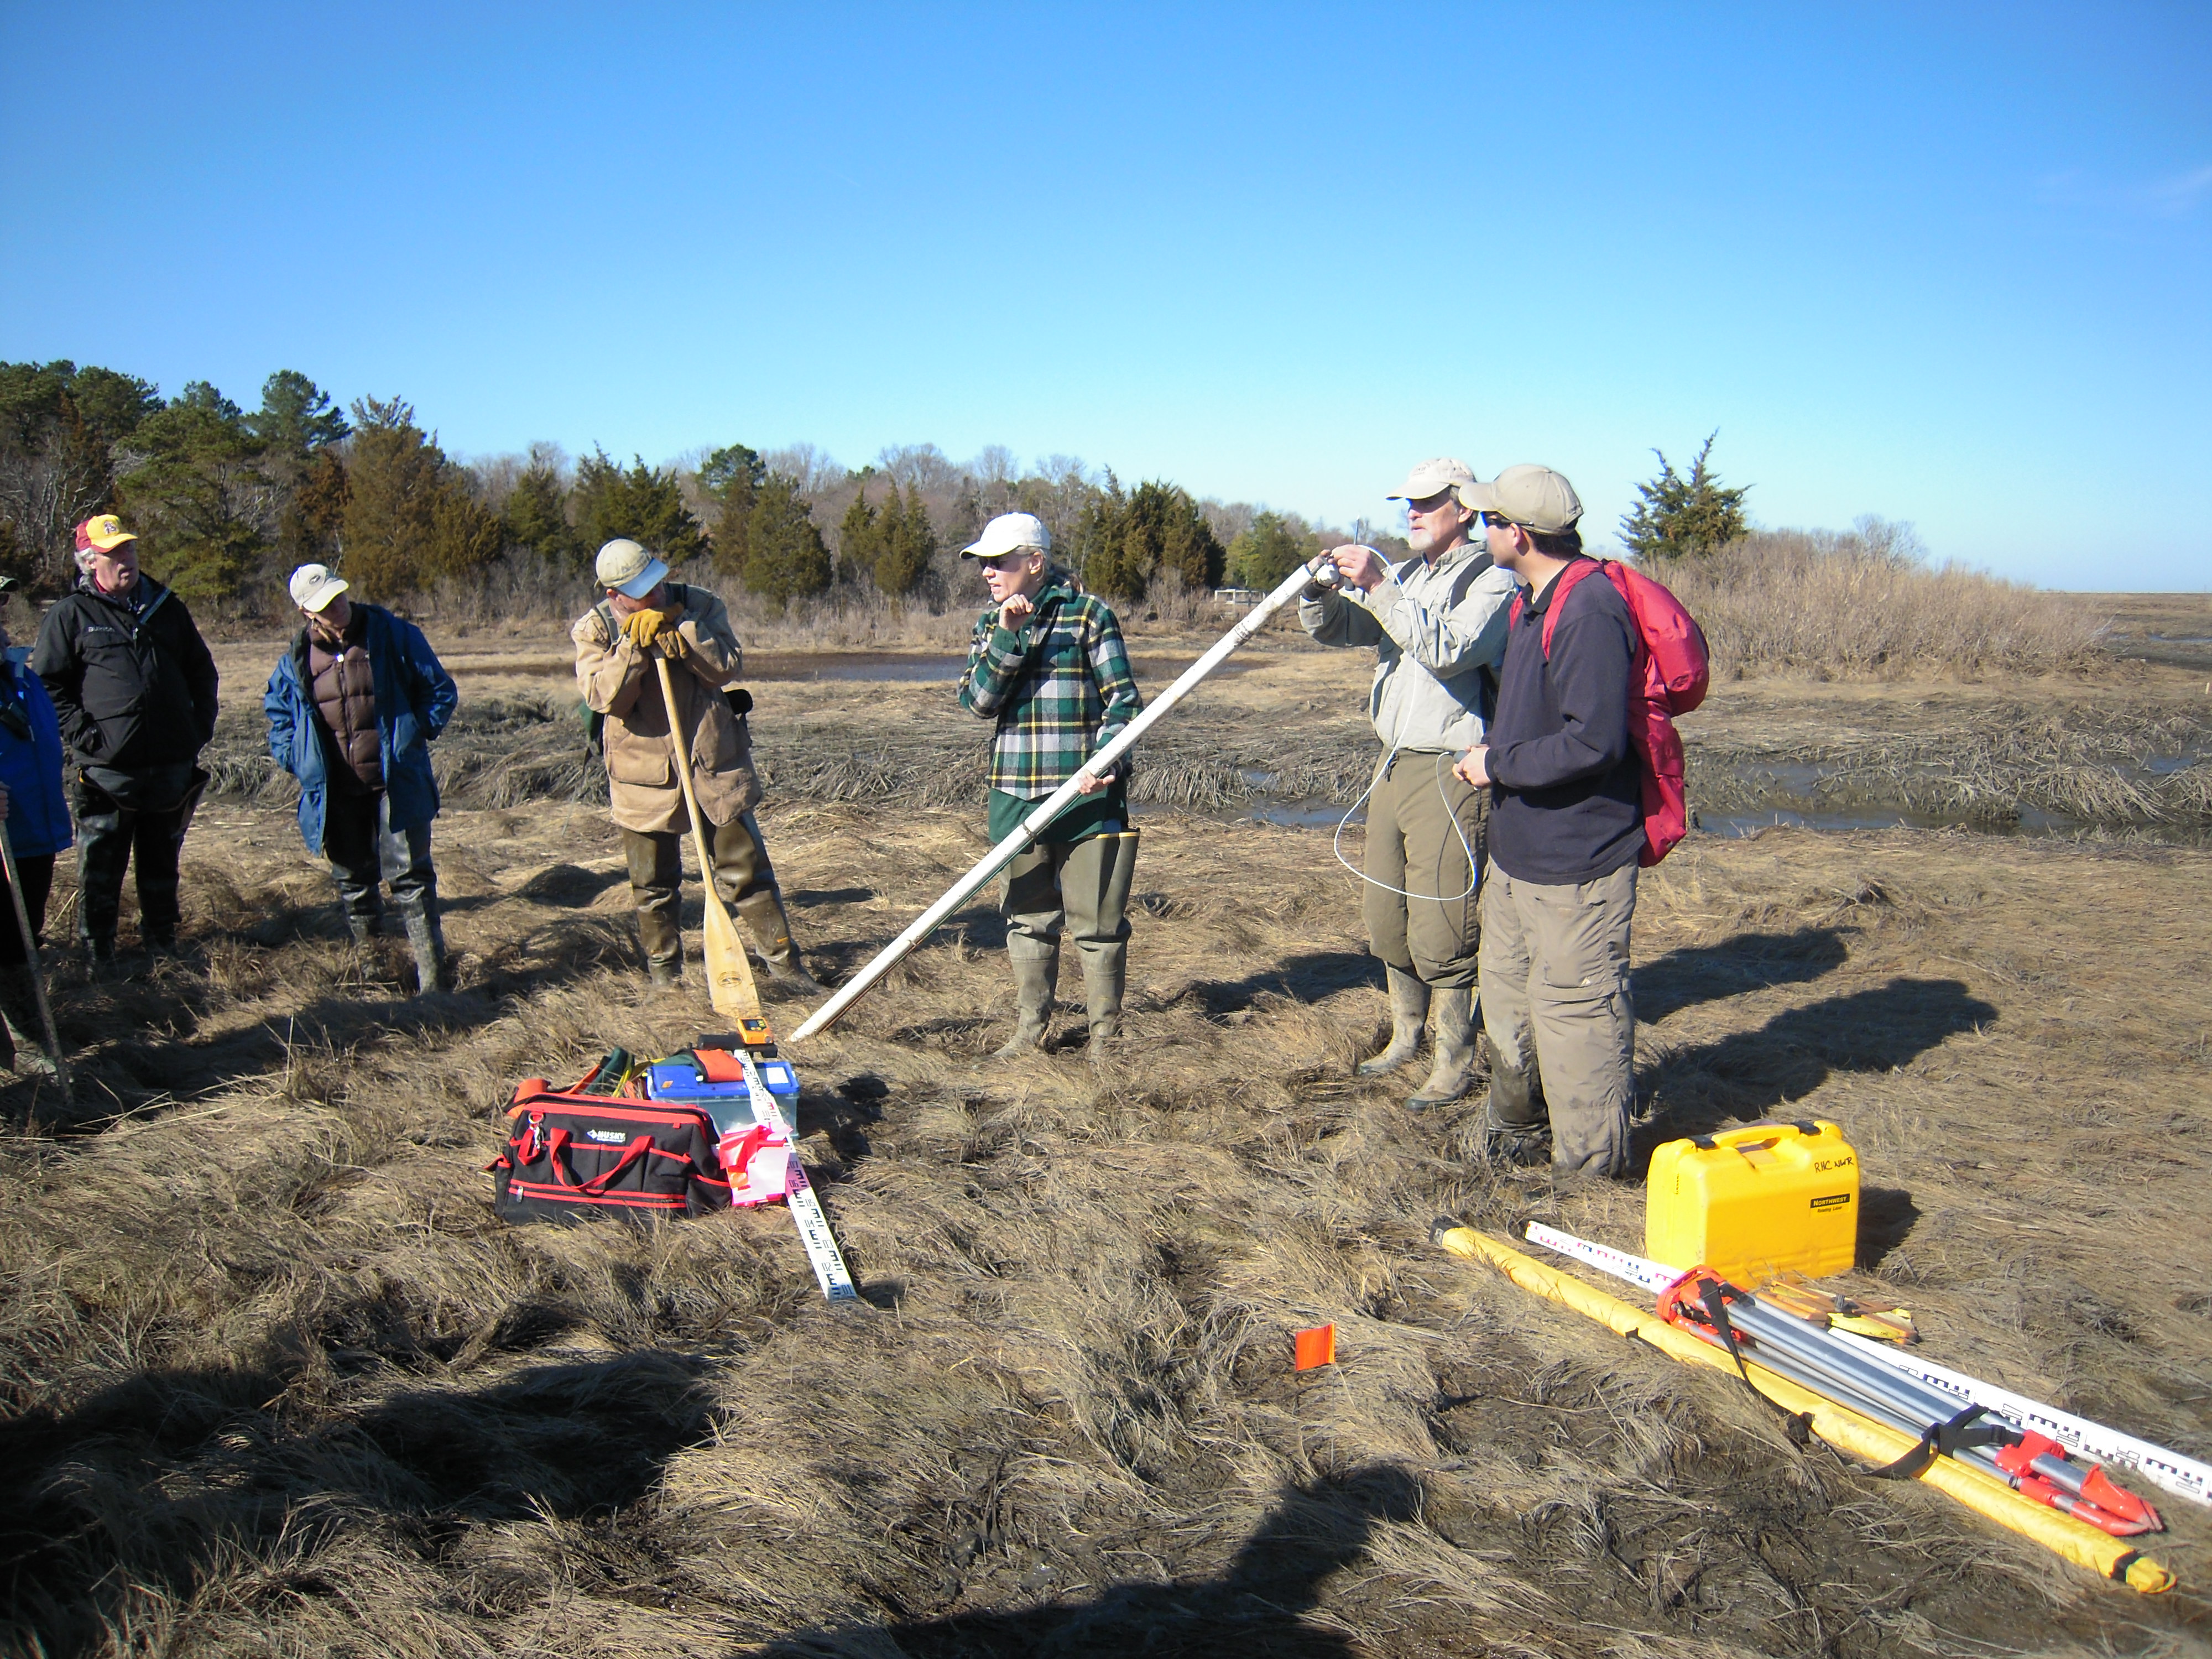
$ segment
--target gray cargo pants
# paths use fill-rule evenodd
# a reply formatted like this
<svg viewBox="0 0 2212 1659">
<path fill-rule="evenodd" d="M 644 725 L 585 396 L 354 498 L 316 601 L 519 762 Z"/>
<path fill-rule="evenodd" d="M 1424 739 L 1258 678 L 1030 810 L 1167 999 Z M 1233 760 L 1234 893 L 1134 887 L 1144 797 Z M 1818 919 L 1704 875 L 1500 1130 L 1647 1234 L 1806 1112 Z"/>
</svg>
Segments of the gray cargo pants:
<svg viewBox="0 0 2212 1659">
<path fill-rule="evenodd" d="M 1633 1099 L 1633 1009 L 1629 973 L 1631 932 L 1638 872 L 1633 862 L 1605 877 L 1579 884 L 1542 884 L 1517 880 L 1492 864 L 1482 881 L 1480 965 L 1482 1017 L 1492 1049 L 1491 1127 L 1510 1133 L 1539 1130 L 1549 1117 L 1554 1167 L 1619 1176 L 1628 1168 L 1628 1115 Z"/>
</svg>

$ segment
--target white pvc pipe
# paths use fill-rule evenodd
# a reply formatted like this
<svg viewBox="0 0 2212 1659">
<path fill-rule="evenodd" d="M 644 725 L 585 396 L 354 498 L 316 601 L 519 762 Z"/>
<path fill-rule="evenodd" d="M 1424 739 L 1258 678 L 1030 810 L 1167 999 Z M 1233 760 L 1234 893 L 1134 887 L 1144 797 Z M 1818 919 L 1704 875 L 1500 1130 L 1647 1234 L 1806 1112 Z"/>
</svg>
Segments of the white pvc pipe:
<svg viewBox="0 0 2212 1659">
<path fill-rule="evenodd" d="M 1021 824 L 792 1033 L 787 1041 L 797 1044 L 833 1024 L 848 1007 L 1036 840 L 1068 804 L 1077 799 L 1084 775 L 1108 769 L 1150 729 L 1282 607 L 1296 597 L 1312 577 L 1310 567 L 1302 564 L 1190 666 L 1130 724 L 1085 762 L 1083 769 L 1041 803 Z"/>
</svg>

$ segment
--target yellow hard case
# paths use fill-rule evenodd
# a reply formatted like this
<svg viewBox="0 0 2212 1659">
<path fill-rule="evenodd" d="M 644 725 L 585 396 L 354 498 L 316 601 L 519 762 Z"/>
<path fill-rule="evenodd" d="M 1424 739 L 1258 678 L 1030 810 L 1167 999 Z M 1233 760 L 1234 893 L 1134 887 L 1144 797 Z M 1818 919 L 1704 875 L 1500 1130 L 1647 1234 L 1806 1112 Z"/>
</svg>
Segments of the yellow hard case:
<svg viewBox="0 0 2212 1659">
<path fill-rule="evenodd" d="M 1860 1171 L 1856 1154 L 1832 1121 L 1761 1122 L 1663 1144 L 1652 1155 L 1647 1182 L 1645 1256 L 1670 1267 L 1709 1267 L 1723 1278 L 1749 1287 L 1789 1269 L 1815 1278 L 1847 1271 L 1855 1263 L 1860 1204 Z"/>
</svg>

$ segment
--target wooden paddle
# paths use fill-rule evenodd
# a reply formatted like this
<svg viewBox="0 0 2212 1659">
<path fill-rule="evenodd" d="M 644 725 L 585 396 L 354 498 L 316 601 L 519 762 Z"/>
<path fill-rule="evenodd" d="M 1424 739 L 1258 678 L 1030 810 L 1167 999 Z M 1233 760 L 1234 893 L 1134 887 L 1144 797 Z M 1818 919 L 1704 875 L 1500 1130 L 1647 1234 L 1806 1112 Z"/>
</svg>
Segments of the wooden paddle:
<svg viewBox="0 0 2212 1659">
<path fill-rule="evenodd" d="M 690 763 L 690 742 L 681 728 L 676 708 L 667 655 L 656 647 L 653 655 L 670 725 L 670 739 L 675 768 L 688 810 L 701 866 L 704 902 L 704 958 L 712 1006 L 733 1019 L 762 1018 L 761 1003 L 746 952 L 734 921 L 714 885 L 713 849 L 695 791 Z"/>
</svg>

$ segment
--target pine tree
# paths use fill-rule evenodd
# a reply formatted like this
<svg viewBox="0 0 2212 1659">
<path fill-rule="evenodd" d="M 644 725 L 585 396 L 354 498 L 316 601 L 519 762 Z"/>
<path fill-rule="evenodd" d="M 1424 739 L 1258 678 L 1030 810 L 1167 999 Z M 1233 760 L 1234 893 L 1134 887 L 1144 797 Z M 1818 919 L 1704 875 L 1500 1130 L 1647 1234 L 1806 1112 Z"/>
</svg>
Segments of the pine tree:
<svg viewBox="0 0 2212 1659">
<path fill-rule="evenodd" d="M 883 512 L 878 552 L 872 570 L 877 586 L 888 596 L 901 597 L 915 592 L 927 575 L 938 546 L 918 485 L 908 489 L 902 506 L 898 485 L 894 479 Z"/>
<path fill-rule="evenodd" d="M 709 550 L 707 537 L 684 502 L 679 483 L 673 471 L 649 468 L 640 457 L 625 471 L 597 448 L 580 463 L 571 504 L 574 520 L 585 549 L 592 554 L 608 540 L 623 537 L 638 542 L 672 565 L 679 565 Z"/>
<path fill-rule="evenodd" d="M 141 555 L 155 575 L 188 599 L 233 599 L 242 591 L 273 531 L 279 492 L 260 465 L 265 446 L 250 431 L 239 407 L 204 381 L 194 381 L 162 410 L 139 422 L 130 441 L 137 464 L 118 482 L 119 502 L 140 537 Z"/>
<path fill-rule="evenodd" d="M 1750 524 L 1741 504 L 1749 487 L 1723 488 L 1708 464 L 1717 432 L 1706 439 L 1686 477 L 1678 474 L 1663 453 L 1654 449 L 1662 468 L 1657 477 L 1637 486 L 1641 501 L 1621 521 L 1621 539 L 1631 553 L 1640 559 L 1662 559 L 1710 554 L 1744 537 Z"/>
<path fill-rule="evenodd" d="M 772 471 L 760 483 L 747 527 L 748 556 L 742 575 L 747 587 L 785 609 L 791 599 L 821 592 L 830 586 L 833 573 L 827 547 L 794 479 Z"/>
<path fill-rule="evenodd" d="M 883 552 L 882 514 L 867 502 L 865 478 L 840 524 L 837 573 L 842 580 L 854 582 L 875 579 L 877 563 Z"/>
<path fill-rule="evenodd" d="M 581 540 L 567 517 L 568 490 L 551 457 L 535 453 L 516 481 L 502 509 L 505 540 L 512 545 L 528 549 L 544 559 L 572 567 L 581 563 L 586 555 Z"/>
<path fill-rule="evenodd" d="M 343 413 L 314 382 L 295 370 L 282 369 L 270 375 L 263 386 L 261 409 L 246 418 L 246 427 L 275 455 L 304 460 L 310 453 L 345 439 L 352 430 Z"/>
<path fill-rule="evenodd" d="M 758 490 L 766 477 L 766 466 L 758 453 L 743 444 L 732 444 L 712 453 L 699 470 L 699 484 L 718 507 L 712 534 L 714 563 L 719 570 L 741 576 L 749 554 L 749 523 Z"/>
<path fill-rule="evenodd" d="M 1230 578 L 1239 586 L 1268 591 L 1281 583 L 1310 553 L 1303 541 L 1292 533 L 1281 516 L 1267 511 L 1256 514 L 1249 526 L 1232 542 L 1226 556 Z"/>
<path fill-rule="evenodd" d="M 362 598 L 387 599 L 417 591 L 433 559 L 446 461 L 442 452 L 415 422 L 413 406 L 398 397 L 383 400 L 364 396 L 350 405 L 356 427 L 352 441 L 343 523 L 343 571 Z"/>
</svg>

